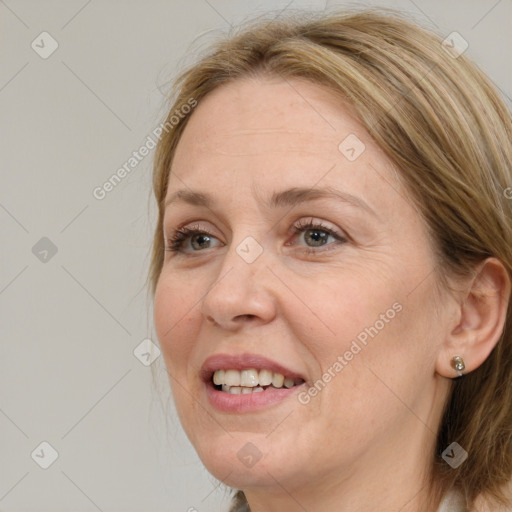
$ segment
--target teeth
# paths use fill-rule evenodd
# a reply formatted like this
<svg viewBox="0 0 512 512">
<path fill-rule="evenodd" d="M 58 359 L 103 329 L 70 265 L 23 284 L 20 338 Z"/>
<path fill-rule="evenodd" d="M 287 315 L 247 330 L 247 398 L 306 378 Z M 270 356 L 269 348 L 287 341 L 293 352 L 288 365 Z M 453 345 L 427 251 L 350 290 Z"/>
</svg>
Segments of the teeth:
<svg viewBox="0 0 512 512">
<path fill-rule="evenodd" d="M 265 391 L 265 389 L 259 386 L 255 387 L 251 387 L 235 386 L 231 387 L 224 384 L 222 387 L 222 391 L 231 394 L 248 394 L 257 393 Z M 266 388 L 278 389 L 271 385 Z"/>
<path fill-rule="evenodd" d="M 272 383 L 273 373 L 272 371 L 264 369 L 261 369 L 259 373 L 259 385 L 264 386 L 270 385 Z"/>
<path fill-rule="evenodd" d="M 283 385 L 284 381 L 284 377 L 283 375 L 278 373 L 274 373 L 273 376 L 272 381 L 272 385 L 277 388 L 281 388 Z"/>
<path fill-rule="evenodd" d="M 293 380 L 289 378 L 285 378 L 284 381 L 284 387 L 289 388 L 290 388 L 294 386 L 294 382 Z"/>
<path fill-rule="evenodd" d="M 259 378 L 258 371 L 254 369 L 249 369 L 251 370 L 244 370 L 241 372 L 240 385 L 242 386 L 251 387 L 255 387 L 259 384 L 258 380 Z"/>
<path fill-rule="evenodd" d="M 225 371 L 224 370 L 220 370 L 215 372 L 213 377 L 213 381 L 215 385 L 222 385 L 224 382 L 225 375 Z"/>
<path fill-rule="evenodd" d="M 224 379 L 223 383 L 228 385 L 231 386 L 240 386 L 241 375 L 239 371 L 235 370 L 229 370 L 225 371 Z"/>
<path fill-rule="evenodd" d="M 213 375 L 213 383 L 217 386 L 221 386 L 222 391 L 234 394 L 248 394 L 254 392 L 263 392 L 265 387 L 271 386 L 275 388 L 292 388 L 295 384 L 293 379 L 284 376 L 283 374 L 273 372 L 267 369 L 258 370 L 253 368 L 251 369 L 245 369 L 241 371 L 232 369 L 215 371 Z"/>
</svg>

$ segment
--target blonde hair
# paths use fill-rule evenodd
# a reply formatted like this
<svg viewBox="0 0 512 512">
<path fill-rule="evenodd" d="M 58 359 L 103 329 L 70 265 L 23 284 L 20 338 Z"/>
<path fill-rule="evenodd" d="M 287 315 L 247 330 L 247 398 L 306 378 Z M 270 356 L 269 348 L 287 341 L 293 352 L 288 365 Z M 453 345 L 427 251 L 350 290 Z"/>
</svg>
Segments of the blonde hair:
<svg viewBox="0 0 512 512">
<path fill-rule="evenodd" d="M 287 78 L 296 77 L 327 86 L 353 106 L 367 130 L 399 170 L 401 178 L 429 228 L 438 260 L 437 273 L 442 283 L 448 287 L 447 277 L 471 275 L 476 264 L 490 256 L 498 258 L 512 277 L 512 253 L 511 202 L 503 192 L 512 184 L 512 125 L 510 113 L 489 79 L 464 55 L 457 56 L 444 46 L 440 37 L 392 10 L 366 10 L 297 15 L 256 21 L 217 43 L 210 52 L 177 79 L 174 86 L 175 100 L 168 117 L 192 99 L 198 102 L 214 89 L 229 81 L 263 73 Z M 511 505 L 503 489 L 512 476 L 512 311 L 509 303 L 504 331 L 494 350 L 478 369 L 454 381 L 440 427 L 431 475 L 439 497 L 454 488 L 463 494 L 468 511 L 480 494 L 498 505 Z M 149 279 L 154 293 L 162 266 L 164 253 L 162 229 L 163 207 L 173 155 L 188 120 L 188 115 L 164 134 L 156 148 L 153 183 L 160 214 L 155 232 Z M 439 455 L 454 440 L 470 454 L 468 460 L 453 470 Z M 232 511 L 250 510 L 243 494 L 237 491 Z"/>
</svg>

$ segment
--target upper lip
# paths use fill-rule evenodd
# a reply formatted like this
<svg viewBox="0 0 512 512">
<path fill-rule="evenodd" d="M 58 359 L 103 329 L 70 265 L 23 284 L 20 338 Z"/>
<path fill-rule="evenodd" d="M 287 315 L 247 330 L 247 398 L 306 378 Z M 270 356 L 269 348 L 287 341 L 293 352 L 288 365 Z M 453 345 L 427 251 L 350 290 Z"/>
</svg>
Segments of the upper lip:
<svg viewBox="0 0 512 512">
<path fill-rule="evenodd" d="M 258 354 L 244 353 L 236 355 L 224 354 L 214 354 L 207 358 L 201 367 L 200 374 L 201 379 L 205 382 L 210 381 L 214 372 L 221 369 L 226 370 L 232 369 L 240 371 L 246 369 L 266 369 L 283 375 L 294 380 L 305 380 L 303 376 L 296 372 L 289 369 L 278 363 Z"/>
</svg>

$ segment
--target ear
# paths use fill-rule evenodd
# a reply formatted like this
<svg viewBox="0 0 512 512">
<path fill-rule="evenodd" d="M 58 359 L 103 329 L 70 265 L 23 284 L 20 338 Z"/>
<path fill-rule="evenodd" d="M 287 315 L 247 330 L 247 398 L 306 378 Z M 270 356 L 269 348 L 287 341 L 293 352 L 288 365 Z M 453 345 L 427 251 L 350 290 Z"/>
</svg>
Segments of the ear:
<svg viewBox="0 0 512 512">
<path fill-rule="evenodd" d="M 437 373 L 448 378 L 452 378 L 472 371 L 479 367 L 487 358 L 499 340 L 504 328 L 511 289 L 511 282 L 508 274 L 503 264 L 496 258 L 490 257 L 478 265 L 475 273 L 466 284 L 456 308 L 456 314 L 453 321 L 449 325 L 450 330 L 440 350 L 436 365 Z M 453 367 L 453 359 L 456 356 L 462 357 L 465 366 L 465 370 L 459 371 Z"/>
</svg>

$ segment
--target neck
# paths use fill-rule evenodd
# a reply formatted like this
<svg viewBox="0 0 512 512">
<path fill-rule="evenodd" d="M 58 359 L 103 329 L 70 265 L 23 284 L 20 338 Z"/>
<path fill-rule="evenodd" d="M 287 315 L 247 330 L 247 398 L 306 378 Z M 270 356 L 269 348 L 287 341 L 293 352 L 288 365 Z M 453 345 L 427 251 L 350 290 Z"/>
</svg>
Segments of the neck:
<svg viewBox="0 0 512 512">
<path fill-rule="evenodd" d="M 251 512 L 301 512 L 313 510 L 321 510 L 325 512 L 373 512 L 377 509 L 381 512 L 436 512 L 441 502 L 441 498 L 435 488 L 429 481 L 430 479 L 411 474 L 406 478 L 389 478 L 386 484 L 382 479 L 380 485 L 371 480 L 373 475 L 369 475 L 362 480 L 354 475 L 344 480 L 339 481 L 338 485 L 326 482 L 317 483 L 313 490 L 311 486 L 298 488 L 276 479 L 276 487 L 263 489 L 246 491 L 246 496 Z"/>
<path fill-rule="evenodd" d="M 377 509 L 381 512 L 436 512 L 441 502 L 440 491 L 431 480 L 431 472 L 433 460 L 432 454 L 435 447 L 435 435 L 416 419 L 411 419 L 412 423 L 417 422 L 409 437 L 397 439 L 395 443 L 386 442 L 378 444 L 336 473 L 330 468 L 325 468 L 324 474 L 315 471 L 317 478 L 308 477 L 304 471 L 293 475 L 281 476 L 276 472 L 271 474 L 274 485 L 244 490 L 250 508 L 251 512 L 301 512 L 313 510 L 322 510 L 322 512 L 373 512 Z"/>
</svg>

